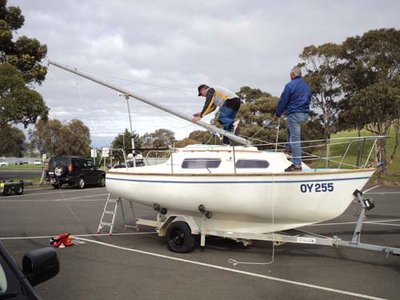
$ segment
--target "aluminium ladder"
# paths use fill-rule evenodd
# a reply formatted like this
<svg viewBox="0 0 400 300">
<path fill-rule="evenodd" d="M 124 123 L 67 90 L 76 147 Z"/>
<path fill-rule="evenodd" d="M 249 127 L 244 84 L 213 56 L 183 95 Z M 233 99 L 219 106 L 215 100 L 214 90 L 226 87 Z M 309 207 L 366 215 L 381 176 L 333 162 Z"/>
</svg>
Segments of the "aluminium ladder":
<svg viewBox="0 0 400 300">
<path fill-rule="evenodd" d="M 118 207 L 120 207 L 122 215 L 122 218 L 124 226 L 124 230 L 127 230 L 128 227 L 132 227 L 138 229 L 136 225 L 136 215 L 131 200 L 129 203 L 133 216 L 135 222 L 135 226 L 126 225 L 125 214 L 121 197 L 117 197 L 116 199 L 111 199 L 111 194 L 108 194 L 108 196 L 104 207 L 99 225 L 97 231 L 99 234 L 104 227 L 109 227 L 109 234 L 112 235 L 114 227 Z"/>
</svg>

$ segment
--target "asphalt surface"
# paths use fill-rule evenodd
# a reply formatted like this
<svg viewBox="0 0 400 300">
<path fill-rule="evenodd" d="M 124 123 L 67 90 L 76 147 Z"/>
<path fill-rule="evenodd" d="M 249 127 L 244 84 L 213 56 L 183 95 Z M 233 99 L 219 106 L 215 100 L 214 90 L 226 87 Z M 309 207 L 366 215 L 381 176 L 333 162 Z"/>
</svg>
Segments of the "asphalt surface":
<svg viewBox="0 0 400 300">
<path fill-rule="evenodd" d="M 4 167 L 0 167 L 0 180 L 7 180 L 16 178 L 23 179 L 31 179 L 35 178 L 40 179 L 42 172 L 43 171 L 39 169 L 25 170 L 9 170 L 1 169 Z"/>
<path fill-rule="evenodd" d="M 65 231 L 88 240 L 83 244 L 57 250 L 61 265 L 61 271 L 56 277 L 36 287 L 40 295 L 45 299 L 269 299 L 400 299 L 400 256 L 386 256 L 382 253 L 356 249 L 309 245 L 285 244 L 275 247 L 273 255 L 271 242 L 256 242 L 247 248 L 233 241 L 212 237 L 208 238 L 205 249 L 199 249 L 187 254 L 172 253 L 167 249 L 165 240 L 159 237 L 148 227 L 142 227 L 138 233 L 135 229 L 122 230 L 121 214 L 117 214 L 117 224 L 113 236 L 95 234 L 107 195 L 106 188 L 89 188 L 82 190 L 66 188 L 55 190 L 51 187 L 38 188 L 29 186 L 21 196 L 0 197 L 0 238 L 17 261 L 21 262 L 23 254 L 30 250 L 49 245 L 49 238 Z M 368 221 L 363 228 L 362 242 L 400 247 L 400 188 L 374 190 L 373 198 L 377 207 L 367 213 Z M 339 218 L 331 221 L 326 225 L 311 226 L 303 229 L 329 236 L 337 235 L 345 239 L 351 239 L 359 207 L 354 204 Z M 154 211 L 135 205 L 137 217 L 154 218 Z M 125 214 L 133 220 L 125 202 Z M 232 265 L 229 259 L 247 263 Z"/>
</svg>

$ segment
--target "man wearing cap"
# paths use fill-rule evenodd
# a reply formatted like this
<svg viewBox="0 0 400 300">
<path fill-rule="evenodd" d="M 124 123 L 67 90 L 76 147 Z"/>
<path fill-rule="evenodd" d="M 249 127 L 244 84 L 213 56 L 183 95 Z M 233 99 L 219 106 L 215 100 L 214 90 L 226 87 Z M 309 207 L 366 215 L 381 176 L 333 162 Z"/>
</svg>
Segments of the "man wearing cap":
<svg viewBox="0 0 400 300">
<path fill-rule="evenodd" d="M 198 85 L 198 96 L 206 97 L 206 101 L 202 110 L 203 111 L 193 114 L 192 122 L 197 122 L 203 117 L 208 114 L 212 112 L 218 107 L 220 108 L 218 122 L 223 125 L 224 130 L 228 131 L 232 131 L 234 128 L 234 133 L 238 127 L 239 120 L 235 122 L 235 118 L 239 109 L 241 104 L 241 100 L 236 94 L 225 88 L 217 86 L 211 87 L 205 84 Z M 230 140 L 225 135 L 223 139 L 224 144 L 230 144 Z"/>
<path fill-rule="evenodd" d="M 291 154 L 292 165 L 285 169 L 286 172 L 301 171 L 302 169 L 301 162 L 302 164 L 301 145 L 301 130 L 300 125 L 308 120 L 309 115 L 312 92 L 310 87 L 302 78 L 301 68 L 297 67 L 291 68 L 290 75 L 291 81 L 286 84 L 275 111 L 275 116 L 280 117 L 283 113 L 287 117 L 286 121 L 287 127 L 287 140 Z"/>
</svg>

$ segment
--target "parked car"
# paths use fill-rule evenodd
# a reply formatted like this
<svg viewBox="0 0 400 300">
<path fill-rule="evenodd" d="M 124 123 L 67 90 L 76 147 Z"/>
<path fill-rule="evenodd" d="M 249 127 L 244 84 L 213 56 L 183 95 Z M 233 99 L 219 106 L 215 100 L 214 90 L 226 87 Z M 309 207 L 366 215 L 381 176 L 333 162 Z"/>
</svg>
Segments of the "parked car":
<svg viewBox="0 0 400 300">
<path fill-rule="evenodd" d="M 59 261 L 55 249 L 48 247 L 33 250 L 25 254 L 22 261 L 22 271 L 8 252 L 3 243 L 0 240 L 0 299 L 29 299 L 38 300 L 42 299 L 32 287 L 36 285 L 48 280 L 58 274 L 60 269 Z"/>
<path fill-rule="evenodd" d="M 54 157 L 51 157 L 45 169 L 45 177 L 47 181 L 51 182 L 54 188 L 60 188 L 64 183 L 81 189 L 86 187 L 88 185 L 97 185 L 101 187 L 105 187 L 105 172 L 97 168 L 91 159 L 75 156 L 58 156 Z"/>
<path fill-rule="evenodd" d="M 136 167 L 144 166 L 145 164 L 143 159 L 136 159 Z M 124 168 L 126 167 L 125 163 L 120 163 L 113 165 L 112 168 Z M 134 167 L 134 163 L 131 159 L 130 161 L 127 161 L 127 167 L 129 168 Z"/>
<path fill-rule="evenodd" d="M 0 167 L 5 166 L 9 166 L 9 163 L 5 161 L 0 161 Z"/>
<path fill-rule="evenodd" d="M 40 160 L 35 160 L 33 164 L 36 165 L 42 165 L 42 161 Z"/>
</svg>

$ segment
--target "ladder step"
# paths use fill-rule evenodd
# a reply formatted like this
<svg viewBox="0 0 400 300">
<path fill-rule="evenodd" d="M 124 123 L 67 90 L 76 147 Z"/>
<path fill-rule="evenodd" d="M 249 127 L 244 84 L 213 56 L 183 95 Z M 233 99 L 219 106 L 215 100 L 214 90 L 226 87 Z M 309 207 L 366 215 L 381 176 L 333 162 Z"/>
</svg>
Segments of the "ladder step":
<svg viewBox="0 0 400 300">
<path fill-rule="evenodd" d="M 101 222 L 100 225 L 105 226 L 112 226 L 112 223 L 106 222 Z"/>
<path fill-rule="evenodd" d="M 123 207 L 122 203 L 122 199 L 119 197 L 115 200 L 110 199 L 111 195 L 112 194 L 109 194 L 105 204 L 97 232 L 99 233 L 103 228 L 105 226 L 111 227 L 110 228 L 110 232 L 108 233 L 112 234 L 113 228 L 115 224 L 115 219 L 119 204 L 122 214 L 123 222 L 125 227 L 130 227 L 125 224 L 125 219 Z M 134 219 L 136 219 L 134 210 L 131 201 L 130 204 L 132 211 Z M 109 222 L 105 222 L 106 219 L 110 219 L 111 218 L 107 216 L 112 215 L 112 220 Z M 135 225 L 131 227 L 138 229 Z"/>
</svg>

